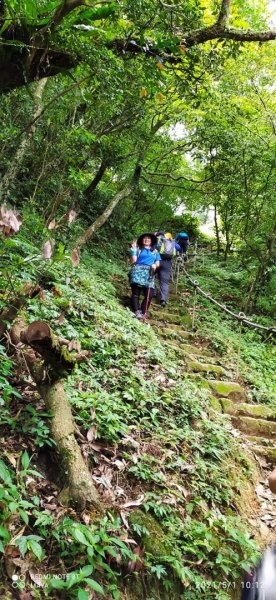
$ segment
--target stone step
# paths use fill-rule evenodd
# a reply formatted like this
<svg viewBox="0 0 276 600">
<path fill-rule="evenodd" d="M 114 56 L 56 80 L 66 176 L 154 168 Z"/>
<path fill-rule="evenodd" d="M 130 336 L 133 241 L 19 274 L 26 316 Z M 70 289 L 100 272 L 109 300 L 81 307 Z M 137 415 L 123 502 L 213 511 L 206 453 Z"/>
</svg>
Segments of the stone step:
<svg viewBox="0 0 276 600">
<path fill-rule="evenodd" d="M 239 383 L 231 381 L 220 381 L 212 379 L 205 380 L 215 395 L 225 398 L 230 398 L 235 401 L 239 402 L 246 401 L 246 393 L 243 387 Z"/>
<path fill-rule="evenodd" d="M 153 311 L 155 315 L 160 315 L 161 317 L 165 311 L 165 313 L 169 312 L 174 314 L 175 315 L 180 314 L 181 310 L 181 308 L 180 306 L 176 306 L 170 303 L 169 304 L 168 306 L 164 307 L 161 306 L 159 302 L 157 303 L 152 303 L 150 307 L 150 311 Z"/>
<path fill-rule="evenodd" d="M 245 416 L 232 416 L 232 421 L 235 427 L 241 431 L 247 434 L 251 434 L 259 437 L 263 436 L 268 439 L 272 438 L 276 438 L 276 422 L 263 419 Z"/>
<path fill-rule="evenodd" d="M 192 326 L 192 320 L 189 314 L 180 314 L 169 312 L 162 311 L 158 316 L 160 320 L 160 321 L 175 325 L 181 325 L 187 328 L 191 328 Z"/>
<path fill-rule="evenodd" d="M 207 349 L 203 349 L 194 345 L 186 343 L 179 343 L 180 347 L 184 350 L 191 353 L 192 354 L 207 360 L 210 360 L 212 357 L 211 353 L 210 355 Z"/>
<path fill-rule="evenodd" d="M 275 467 L 276 459 L 276 449 L 274 440 L 263 438 L 259 436 L 246 436 L 247 442 L 252 452 L 267 459 L 267 461 L 272 463 Z"/>
<path fill-rule="evenodd" d="M 200 373 L 202 372 L 207 373 L 214 373 L 221 376 L 225 376 L 228 374 L 227 373 L 224 368 L 220 366 L 215 364 L 205 363 L 197 361 L 186 360 L 186 363 L 189 371 Z"/>
<path fill-rule="evenodd" d="M 156 330 L 162 337 L 176 339 L 176 335 L 182 339 L 190 339 L 193 337 L 193 333 L 185 330 L 180 326 L 171 324 L 168 328 L 162 323 L 159 321 L 154 320 L 150 320 L 149 322 Z"/>
<path fill-rule="evenodd" d="M 227 398 L 221 398 L 221 404 L 224 412 L 234 416 L 240 415 L 245 416 L 256 418 L 260 418 L 270 420 L 276 420 L 276 410 L 266 405 L 255 404 L 243 403 L 236 403 Z"/>
<path fill-rule="evenodd" d="M 190 344 L 184 344 L 177 340 L 166 339 L 166 345 L 175 350 L 178 354 L 188 358 L 190 358 L 191 361 L 195 361 L 197 359 L 204 361 L 205 363 L 209 361 L 210 357 L 207 355 L 199 354 L 199 349 L 195 347 Z"/>
</svg>

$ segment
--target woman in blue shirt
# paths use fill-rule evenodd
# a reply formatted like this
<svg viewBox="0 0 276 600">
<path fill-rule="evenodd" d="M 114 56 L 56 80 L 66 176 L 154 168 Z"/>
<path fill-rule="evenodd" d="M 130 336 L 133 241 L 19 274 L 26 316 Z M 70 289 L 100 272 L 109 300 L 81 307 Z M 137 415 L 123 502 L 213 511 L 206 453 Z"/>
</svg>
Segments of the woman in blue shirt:
<svg viewBox="0 0 276 600">
<path fill-rule="evenodd" d="M 131 300 L 133 309 L 137 318 L 142 319 L 147 318 L 147 311 L 154 293 L 155 283 L 154 277 L 156 270 L 159 266 L 160 257 L 159 253 L 155 248 L 157 241 L 156 235 L 149 233 L 145 233 L 140 236 L 137 241 L 132 243 L 131 250 L 131 259 L 132 267 L 129 275 L 130 283 L 132 290 L 132 296 Z M 140 308 L 140 296 L 143 291 L 143 295 L 144 297 Z"/>
</svg>

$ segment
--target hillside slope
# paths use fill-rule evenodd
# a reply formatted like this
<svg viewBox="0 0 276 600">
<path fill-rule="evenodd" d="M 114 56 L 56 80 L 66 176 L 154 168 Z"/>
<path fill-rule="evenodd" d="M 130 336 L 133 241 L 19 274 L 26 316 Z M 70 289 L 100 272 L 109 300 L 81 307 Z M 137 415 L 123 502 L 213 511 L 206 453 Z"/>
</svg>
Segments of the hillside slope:
<svg viewBox="0 0 276 600">
<path fill-rule="evenodd" d="M 259 544 L 270 538 L 270 529 L 261 526 L 265 514 L 273 512 L 273 501 L 261 482 L 257 491 L 265 496 L 266 506 L 260 506 L 254 487 L 266 475 L 259 472 L 263 464 L 255 458 L 256 446 L 267 446 L 252 440 L 254 452 L 237 430 L 257 417 L 245 387 L 235 380 L 234 371 L 227 357 L 220 356 L 200 332 L 191 333 L 190 294 L 172 292 L 169 308 L 165 312 L 153 305 L 149 323 L 140 323 L 123 304 L 122 297 L 125 293 L 125 275 L 121 268 L 88 259 L 77 270 L 58 262 L 48 266 L 38 265 L 35 275 L 28 263 L 16 274 L 17 287 L 32 279 L 39 280 L 41 290 L 36 297 L 27 300 L 20 312 L 28 322 L 40 319 L 47 322 L 58 336 L 79 343 L 90 355 L 65 376 L 65 386 L 76 424 L 75 434 L 101 499 L 104 515 L 97 515 L 87 508 L 77 511 L 60 494 L 62 480 L 50 431 L 51 416 L 47 412 L 27 368 L 1 346 L 2 440 L 0 476 L 4 484 L 1 500 L 1 521 L 3 598 L 80 598 L 176 599 L 196 600 L 204 595 L 205 600 L 224 600 L 239 596 L 241 574 L 257 558 L 257 545 L 252 539 L 253 528 Z M 261 415 L 261 429 L 251 432 L 252 436 L 275 439 L 274 411 Z"/>
</svg>

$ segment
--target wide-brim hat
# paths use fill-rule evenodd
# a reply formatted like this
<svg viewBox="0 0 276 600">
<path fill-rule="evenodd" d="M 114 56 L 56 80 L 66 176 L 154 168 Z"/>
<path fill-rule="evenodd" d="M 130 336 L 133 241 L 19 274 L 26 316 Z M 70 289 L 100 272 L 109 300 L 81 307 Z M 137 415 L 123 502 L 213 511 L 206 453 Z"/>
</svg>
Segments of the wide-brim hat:
<svg viewBox="0 0 276 600">
<path fill-rule="evenodd" d="M 143 238 L 146 237 L 150 237 L 151 239 L 151 246 L 155 246 L 153 245 L 157 244 L 157 237 L 152 233 L 147 233 L 149 232 L 141 234 L 137 240 L 137 244 L 140 248 L 143 244 L 142 243 Z"/>
</svg>

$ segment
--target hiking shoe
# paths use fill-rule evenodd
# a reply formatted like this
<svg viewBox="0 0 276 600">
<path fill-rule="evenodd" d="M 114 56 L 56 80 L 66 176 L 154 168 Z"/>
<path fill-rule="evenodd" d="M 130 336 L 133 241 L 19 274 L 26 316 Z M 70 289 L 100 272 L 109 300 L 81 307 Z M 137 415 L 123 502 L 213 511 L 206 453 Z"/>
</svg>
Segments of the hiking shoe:
<svg viewBox="0 0 276 600">
<path fill-rule="evenodd" d="M 164 307 L 165 307 L 167 303 L 165 302 L 167 301 L 163 300 L 161 302 L 161 306 Z"/>
<path fill-rule="evenodd" d="M 148 314 L 146 313 L 141 313 L 140 319 L 142 320 L 146 320 L 148 318 Z"/>
<path fill-rule="evenodd" d="M 139 310 L 135 312 L 135 315 L 137 319 L 142 319 L 143 317 L 143 313 Z"/>
</svg>

